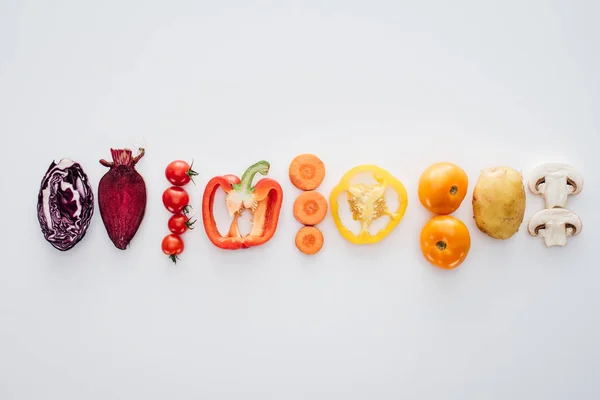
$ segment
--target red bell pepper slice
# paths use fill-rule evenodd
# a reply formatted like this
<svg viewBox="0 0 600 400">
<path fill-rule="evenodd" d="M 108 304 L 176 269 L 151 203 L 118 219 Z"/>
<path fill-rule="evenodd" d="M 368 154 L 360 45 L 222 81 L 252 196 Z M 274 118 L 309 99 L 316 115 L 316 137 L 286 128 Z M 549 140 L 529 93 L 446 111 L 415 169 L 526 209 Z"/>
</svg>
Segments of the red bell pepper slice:
<svg viewBox="0 0 600 400">
<path fill-rule="evenodd" d="M 208 183 L 204 192 L 202 206 L 202 214 L 205 230 L 211 242 L 216 246 L 222 249 L 232 250 L 257 246 L 265 243 L 273 237 L 277 227 L 283 198 L 283 190 L 277 181 L 269 178 L 260 179 L 253 187 L 253 181 L 256 174 L 267 175 L 270 165 L 267 161 L 259 161 L 247 169 L 240 180 L 236 175 L 225 175 L 212 178 Z M 215 195 L 221 187 L 226 193 L 226 202 L 229 213 L 233 219 L 227 234 L 223 236 L 219 231 L 214 217 L 213 208 Z M 251 232 L 245 236 L 240 235 L 237 219 L 246 210 L 250 210 L 253 216 L 253 223 Z"/>
</svg>

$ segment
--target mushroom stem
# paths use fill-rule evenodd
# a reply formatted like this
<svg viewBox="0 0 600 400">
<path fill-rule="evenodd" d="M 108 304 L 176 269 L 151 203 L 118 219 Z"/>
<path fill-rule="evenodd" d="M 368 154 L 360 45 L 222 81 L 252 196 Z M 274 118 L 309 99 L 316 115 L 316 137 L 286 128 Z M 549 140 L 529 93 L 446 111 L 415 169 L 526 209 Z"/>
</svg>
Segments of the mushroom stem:
<svg viewBox="0 0 600 400">
<path fill-rule="evenodd" d="M 565 246 L 567 243 L 567 237 L 568 233 L 566 230 L 566 224 L 562 221 L 549 221 L 545 223 L 545 228 L 543 234 L 545 241 L 546 246 L 550 247 L 553 246 Z"/>
<path fill-rule="evenodd" d="M 545 177 L 545 191 L 544 196 L 545 200 L 546 208 L 549 209 L 557 207 L 564 207 L 567 201 L 568 196 L 571 192 L 567 189 L 571 187 L 567 185 L 567 176 L 556 176 L 550 175 Z"/>
</svg>

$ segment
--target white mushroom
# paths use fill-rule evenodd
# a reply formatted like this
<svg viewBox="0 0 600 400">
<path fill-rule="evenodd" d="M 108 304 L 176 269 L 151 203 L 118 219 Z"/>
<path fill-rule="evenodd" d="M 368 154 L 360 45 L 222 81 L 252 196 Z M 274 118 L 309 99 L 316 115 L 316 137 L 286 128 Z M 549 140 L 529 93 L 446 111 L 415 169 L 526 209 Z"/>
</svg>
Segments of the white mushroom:
<svg viewBox="0 0 600 400">
<path fill-rule="evenodd" d="M 583 177 L 573 168 L 569 165 L 560 163 L 549 163 L 538 166 L 532 173 L 529 182 L 529 187 L 532 193 L 542 195 L 545 200 L 547 209 L 558 207 L 565 208 L 568 196 L 580 193 L 583 188 Z"/>
<path fill-rule="evenodd" d="M 545 243 L 547 247 L 556 246 L 565 246 L 567 242 L 567 237 L 570 236 L 578 235 L 582 229 L 582 222 L 579 217 L 569 210 L 561 208 L 555 208 L 551 209 L 545 209 L 538 212 L 532 217 L 528 225 L 529 234 L 535 237 L 540 236 L 545 238 Z"/>
</svg>

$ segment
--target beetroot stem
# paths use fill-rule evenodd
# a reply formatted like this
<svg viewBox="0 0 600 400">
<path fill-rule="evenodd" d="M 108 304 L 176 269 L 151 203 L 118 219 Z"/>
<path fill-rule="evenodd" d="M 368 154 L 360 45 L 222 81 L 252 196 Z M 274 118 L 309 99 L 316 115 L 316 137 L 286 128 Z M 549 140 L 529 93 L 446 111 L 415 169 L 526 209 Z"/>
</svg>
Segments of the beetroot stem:
<svg viewBox="0 0 600 400">
<path fill-rule="evenodd" d="M 133 160 L 132 166 L 133 166 L 143 157 L 145 153 L 145 149 L 141 147 L 139 149 L 139 153 Z"/>
<path fill-rule="evenodd" d="M 138 161 L 143 157 L 145 153 L 145 149 L 140 147 L 139 150 L 139 154 L 132 160 L 131 165 L 132 167 L 135 166 Z M 110 162 L 103 159 L 99 160 L 100 164 L 106 167 L 112 168 L 114 166 L 114 162 Z"/>
</svg>

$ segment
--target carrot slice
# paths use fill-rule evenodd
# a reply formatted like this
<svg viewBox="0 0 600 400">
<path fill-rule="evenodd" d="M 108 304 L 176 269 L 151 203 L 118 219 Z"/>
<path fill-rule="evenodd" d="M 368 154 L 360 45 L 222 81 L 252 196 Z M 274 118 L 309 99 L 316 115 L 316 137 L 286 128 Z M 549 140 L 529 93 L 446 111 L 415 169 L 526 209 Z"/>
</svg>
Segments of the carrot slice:
<svg viewBox="0 0 600 400">
<path fill-rule="evenodd" d="M 328 206 L 326 198 L 321 193 L 314 191 L 306 191 L 298 196 L 294 202 L 293 209 L 293 214 L 297 221 L 304 225 L 313 226 L 318 224 L 324 220 L 328 210 Z"/>
<path fill-rule="evenodd" d="M 295 241 L 296 247 L 303 253 L 309 255 L 315 254 L 320 251 L 323 246 L 324 242 L 324 238 L 322 232 L 317 228 L 313 226 L 305 226 L 299 230 L 296 236 Z"/>
<path fill-rule="evenodd" d="M 301 154 L 294 158 L 290 164 L 289 169 L 289 176 L 293 185 L 302 190 L 314 190 L 321 184 L 325 176 L 325 166 L 322 160 L 313 154 Z"/>
</svg>

